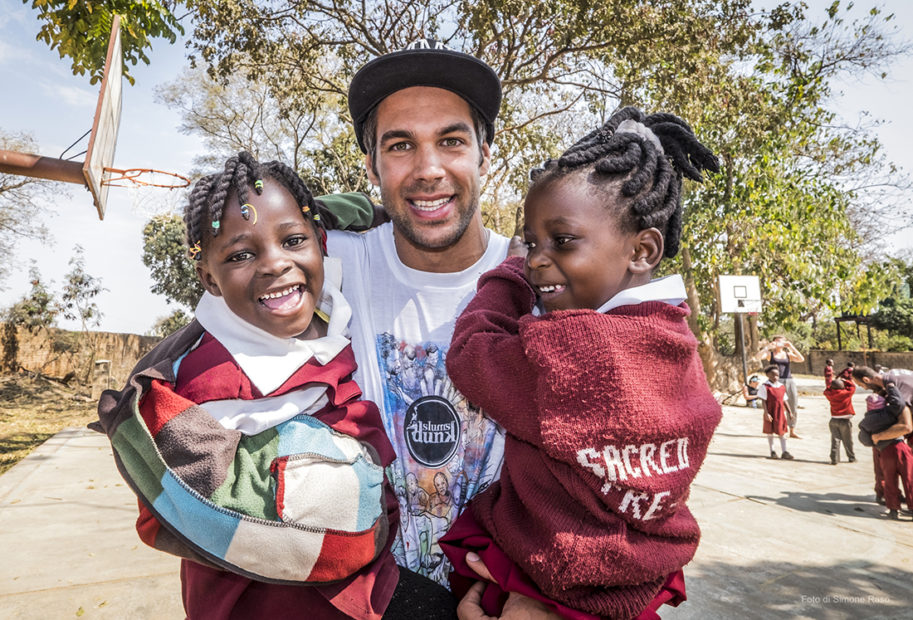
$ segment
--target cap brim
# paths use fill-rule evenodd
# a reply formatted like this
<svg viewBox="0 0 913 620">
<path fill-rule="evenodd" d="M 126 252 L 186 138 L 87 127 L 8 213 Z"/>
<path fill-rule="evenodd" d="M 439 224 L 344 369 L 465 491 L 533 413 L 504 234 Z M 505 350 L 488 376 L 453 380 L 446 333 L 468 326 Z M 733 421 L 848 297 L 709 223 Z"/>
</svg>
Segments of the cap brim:
<svg viewBox="0 0 913 620">
<path fill-rule="evenodd" d="M 348 104 L 355 128 L 357 141 L 362 151 L 366 152 L 362 139 L 362 126 L 370 111 L 390 94 L 406 88 L 418 86 L 434 87 L 448 90 L 462 97 L 479 112 L 486 124 L 486 140 L 490 145 L 494 131 L 494 122 L 500 109 L 501 95 L 500 81 L 490 66 L 473 56 L 452 50 L 436 49 L 409 49 L 385 55 L 372 60 L 360 69 L 353 78 L 349 89 Z"/>
</svg>

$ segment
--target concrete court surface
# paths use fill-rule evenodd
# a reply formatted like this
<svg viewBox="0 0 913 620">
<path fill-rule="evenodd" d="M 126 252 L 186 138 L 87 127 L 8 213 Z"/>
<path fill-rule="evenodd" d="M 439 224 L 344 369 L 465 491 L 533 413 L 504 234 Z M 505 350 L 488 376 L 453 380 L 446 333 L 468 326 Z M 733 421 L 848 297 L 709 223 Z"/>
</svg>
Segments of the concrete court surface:
<svg viewBox="0 0 913 620">
<path fill-rule="evenodd" d="M 871 450 L 857 445 L 857 463 L 829 465 L 828 409 L 819 378 L 802 378 L 798 430 L 803 439 L 788 442 L 796 461 L 768 460 L 767 440 L 761 435 L 761 410 L 728 406 L 688 502 L 704 530 L 697 556 L 685 569 L 689 599 L 679 609 L 661 608 L 663 618 L 911 618 L 913 597 L 913 523 L 908 513 L 901 522 L 886 521 L 884 508 L 874 503 Z M 177 559 L 144 547 L 133 530 L 137 501 L 117 474 L 106 437 L 83 429 L 65 429 L 0 477 L 0 618 L 182 618 Z M 864 412 L 864 393 L 855 397 L 857 414 Z"/>
</svg>

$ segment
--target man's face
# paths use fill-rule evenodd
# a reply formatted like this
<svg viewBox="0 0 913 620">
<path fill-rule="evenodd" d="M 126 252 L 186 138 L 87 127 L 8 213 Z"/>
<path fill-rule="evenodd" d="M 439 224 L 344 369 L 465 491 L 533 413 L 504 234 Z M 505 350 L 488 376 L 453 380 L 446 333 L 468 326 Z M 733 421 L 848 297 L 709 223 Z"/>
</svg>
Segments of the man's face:
<svg viewBox="0 0 913 620">
<path fill-rule="evenodd" d="M 468 103 L 453 92 L 433 87 L 411 87 L 393 93 L 380 103 L 377 110 L 377 145 L 374 153 L 366 155 L 366 165 L 370 181 L 380 187 L 384 206 L 396 229 L 415 250 L 422 251 L 447 249 L 459 241 L 475 216 L 479 218 L 480 177 L 488 172 L 490 154 L 487 144 L 479 145 Z"/>
</svg>

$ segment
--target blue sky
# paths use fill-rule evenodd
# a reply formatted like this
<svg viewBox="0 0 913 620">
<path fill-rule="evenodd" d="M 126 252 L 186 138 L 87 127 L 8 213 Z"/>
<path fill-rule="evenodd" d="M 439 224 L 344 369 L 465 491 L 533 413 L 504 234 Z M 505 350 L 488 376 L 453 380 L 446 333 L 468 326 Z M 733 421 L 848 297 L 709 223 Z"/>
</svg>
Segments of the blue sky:
<svg viewBox="0 0 913 620">
<path fill-rule="evenodd" d="M 107 290 L 96 300 L 104 315 L 99 329 L 116 332 L 146 333 L 156 319 L 171 312 L 163 297 L 150 294 L 152 282 L 141 260 L 143 226 L 155 209 L 168 205 L 179 206 L 177 191 L 148 190 L 139 198 L 126 189 L 111 188 L 104 222 L 98 219 L 90 194 L 80 186 L 60 183 L 60 195 L 48 206 L 45 220 L 54 236 L 51 245 L 23 241 L 15 253 L 19 266 L 0 291 L 0 309 L 9 306 L 30 290 L 27 274 L 30 259 L 35 259 L 45 281 L 53 280 L 52 289 L 57 292 L 69 267 L 68 262 L 76 242 L 84 246 L 87 272 L 101 280 Z M 56 52 L 34 39 L 39 27 L 34 11 L 19 0 L 0 0 L 0 80 L 7 94 L 0 101 L 0 128 L 8 132 L 29 132 L 37 141 L 41 155 L 56 157 L 91 126 L 99 89 L 84 76 L 72 76 L 69 60 L 61 60 Z M 145 167 L 185 173 L 192 167 L 192 157 L 202 149 L 198 139 L 178 133 L 179 116 L 154 100 L 153 88 L 174 78 L 186 64 L 184 47 L 157 40 L 149 55 L 153 64 L 132 67 L 137 85 L 124 84 L 122 117 L 114 164 L 120 168 Z M 883 81 L 869 77 L 836 85 L 842 93 L 832 105 L 846 119 L 855 119 L 863 109 L 885 123 L 877 130 L 889 159 L 913 173 L 913 116 L 909 112 L 913 94 L 913 59 L 905 59 L 888 67 L 889 77 Z M 896 0 L 878 4 L 895 13 L 903 37 L 913 40 L 913 1 Z M 892 247 L 913 252 L 913 230 L 907 230 L 887 240 Z M 814 0 L 808 3 L 818 11 L 830 1 Z M 64 327 L 78 327 L 72 323 L 62 322 Z"/>
</svg>

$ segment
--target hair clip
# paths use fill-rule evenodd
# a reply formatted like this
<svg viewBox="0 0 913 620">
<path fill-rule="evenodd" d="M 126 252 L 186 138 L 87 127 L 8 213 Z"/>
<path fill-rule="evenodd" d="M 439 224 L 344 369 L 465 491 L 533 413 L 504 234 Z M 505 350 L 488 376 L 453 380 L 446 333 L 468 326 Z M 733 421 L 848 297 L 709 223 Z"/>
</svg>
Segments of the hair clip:
<svg viewBox="0 0 913 620">
<path fill-rule="evenodd" d="M 320 220 L 320 215 L 316 213 L 313 215 L 313 219 L 315 222 L 319 222 Z"/>
<path fill-rule="evenodd" d="M 200 241 L 196 241 L 188 250 L 189 257 L 195 260 L 199 260 L 201 251 Z"/>
<path fill-rule="evenodd" d="M 310 210 L 309 206 L 305 205 L 301 206 L 301 208 L 302 214 L 306 214 L 310 212 Z"/>
<path fill-rule="evenodd" d="M 244 220 L 250 220 L 250 209 L 252 205 L 248 203 L 243 203 L 240 207 L 241 214 Z"/>
<path fill-rule="evenodd" d="M 262 191 L 263 187 L 263 182 L 261 179 L 257 179 L 254 183 L 254 187 L 258 194 Z"/>
<path fill-rule="evenodd" d="M 220 226 L 220 221 L 218 220 L 213 220 L 211 224 L 211 227 L 214 234 L 219 230 Z"/>
</svg>

